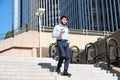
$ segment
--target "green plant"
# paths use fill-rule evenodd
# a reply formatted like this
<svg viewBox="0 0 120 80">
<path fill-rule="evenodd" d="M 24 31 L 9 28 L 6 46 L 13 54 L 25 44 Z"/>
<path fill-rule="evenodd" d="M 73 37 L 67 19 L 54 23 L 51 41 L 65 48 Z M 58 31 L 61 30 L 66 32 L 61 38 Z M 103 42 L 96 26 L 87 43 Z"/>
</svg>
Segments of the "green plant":
<svg viewBox="0 0 120 80">
<path fill-rule="evenodd" d="M 104 39 L 105 38 L 100 37 L 96 39 L 99 41 L 100 41 Z"/>
<path fill-rule="evenodd" d="M 6 34 L 4 39 L 6 39 L 12 37 L 13 34 L 12 31 L 8 31 Z"/>
</svg>

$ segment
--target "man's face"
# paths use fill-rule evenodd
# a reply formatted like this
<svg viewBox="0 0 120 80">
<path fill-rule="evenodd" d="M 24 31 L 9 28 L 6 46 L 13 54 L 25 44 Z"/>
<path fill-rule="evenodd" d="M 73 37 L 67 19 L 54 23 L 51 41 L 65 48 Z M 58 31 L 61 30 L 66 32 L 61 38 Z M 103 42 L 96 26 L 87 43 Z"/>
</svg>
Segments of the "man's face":
<svg viewBox="0 0 120 80">
<path fill-rule="evenodd" d="M 66 25 L 67 23 L 67 19 L 66 18 L 62 18 L 61 23 L 61 24 Z"/>
</svg>

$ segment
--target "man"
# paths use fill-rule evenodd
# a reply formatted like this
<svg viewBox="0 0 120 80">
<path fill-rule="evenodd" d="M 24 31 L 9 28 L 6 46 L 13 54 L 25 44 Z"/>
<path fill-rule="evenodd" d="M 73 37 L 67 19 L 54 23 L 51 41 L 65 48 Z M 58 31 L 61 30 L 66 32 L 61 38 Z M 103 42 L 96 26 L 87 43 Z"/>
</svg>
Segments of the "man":
<svg viewBox="0 0 120 80">
<path fill-rule="evenodd" d="M 57 45 L 59 52 L 59 60 L 57 66 L 56 72 L 59 74 L 61 72 L 60 69 L 62 65 L 63 61 L 64 60 L 65 60 L 64 64 L 64 68 L 63 75 L 65 76 L 69 76 L 72 74 L 68 73 L 68 69 L 70 61 L 69 58 L 70 60 L 69 47 L 69 40 L 68 42 L 69 35 L 69 31 L 66 25 L 67 23 L 68 18 L 66 16 L 62 16 L 60 19 L 61 24 L 55 26 L 53 31 L 52 36 L 54 39 L 55 37 L 57 41 Z"/>
</svg>

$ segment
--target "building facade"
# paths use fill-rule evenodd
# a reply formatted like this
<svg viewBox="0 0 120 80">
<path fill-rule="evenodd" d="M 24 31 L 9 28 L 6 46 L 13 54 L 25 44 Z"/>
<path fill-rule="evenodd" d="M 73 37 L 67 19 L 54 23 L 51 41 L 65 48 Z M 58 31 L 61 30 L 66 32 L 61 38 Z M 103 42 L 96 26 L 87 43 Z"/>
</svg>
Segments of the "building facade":
<svg viewBox="0 0 120 80">
<path fill-rule="evenodd" d="M 20 1 L 21 5 L 20 8 L 21 6 L 21 12 L 20 10 L 21 14 L 21 18 L 20 25 L 21 27 L 24 26 L 24 25 L 29 23 L 29 5 L 28 0 L 20 0 L 21 2 Z"/>
<path fill-rule="evenodd" d="M 28 24 L 29 29 L 38 31 L 39 22 L 39 18 L 34 14 L 37 12 L 38 8 L 45 8 L 45 12 L 43 16 L 42 14 L 42 26 L 46 27 L 47 28 L 52 28 L 57 24 L 59 23 L 60 16 L 65 15 L 69 17 L 69 19 L 68 24 L 67 24 L 70 29 L 81 30 L 101 31 L 103 31 L 114 32 L 120 28 L 120 0 L 14 0 L 14 21 L 13 22 L 14 26 L 14 30 L 20 27 L 22 27 Z"/>
<path fill-rule="evenodd" d="M 59 23 L 59 12 L 60 14 L 59 9 L 59 0 L 29 0 L 29 24 L 30 26 L 35 28 L 35 26 L 38 26 L 38 18 L 34 15 L 38 8 L 45 8 L 45 12 L 43 16 L 42 17 L 42 26 L 49 27 L 51 27 L 56 26 L 54 25 Z"/>
<path fill-rule="evenodd" d="M 60 0 L 60 9 L 61 11 L 60 15 L 67 15 L 69 17 L 69 21 L 68 24 L 69 28 L 76 29 L 92 30 L 95 31 L 106 31 L 113 32 L 119 29 L 120 27 L 120 0 Z"/>
<path fill-rule="evenodd" d="M 16 30 L 15 32 L 17 32 L 17 28 L 20 26 L 20 0 L 13 0 L 13 5 L 14 3 L 13 8 L 13 29 Z"/>
<path fill-rule="evenodd" d="M 14 0 L 14 6 L 15 6 L 13 11 L 16 12 L 12 15 L 15 17 L 13 22 L 14 26 L 13 25 L 14 29 L 14 30 L 20 27 L 22 28 L 23 27 L 27 24 L 29 29 L 37 31 L 38 29 L 39 24 L 39 20 L 37 19 L 39 19 L 35 14 L 39 8 L 45 8 L 45 12 L 42 16 L 42 26 L 47 27 L 52 27 L 59 23 L 60 12 L 59 7 L 59 0 Z M 16 21 L 15 23 L 16 20 L 19 24 L 16 25 Z M 19 17 L 19 20 L 15 18 Z M 17 5 L 16 3 L 17 1 Z M 16 11 L 17 9 L 17 13 Z"/>
</svg>

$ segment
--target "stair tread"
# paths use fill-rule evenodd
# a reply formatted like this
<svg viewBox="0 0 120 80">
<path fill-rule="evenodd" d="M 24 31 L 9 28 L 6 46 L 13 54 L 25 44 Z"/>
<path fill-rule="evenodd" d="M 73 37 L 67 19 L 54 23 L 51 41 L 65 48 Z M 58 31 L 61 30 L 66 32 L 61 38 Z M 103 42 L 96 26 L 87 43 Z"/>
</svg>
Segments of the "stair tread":
<svg viewBox="0 0 120 80">
<path fill-rule="evenodd" d="M 25 58 L 9 57 L 1 57 L 0 55 L 0 80 L 118 80 L 118 77 L 116 76 L 111 75 L 113 74 L 108 73 L 107 74 L 105 70 L 102 70 L 98 67 L 94 67 L 94 65 L 90 64 L 70 64 L 69 67 L 69 72 L 73 74 L 72 75 L 71 77 L 67 77 L 58 75 L 55 71 L 57 63 L 58 62 L 50 58 L 31 58 L 23 57 Z M 63 63 L 61 70 L 62 72 L 63 70 L 64 64 Z"/>
</svg>

